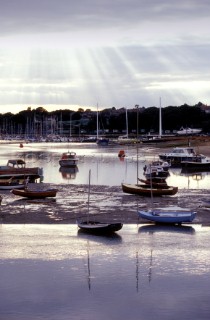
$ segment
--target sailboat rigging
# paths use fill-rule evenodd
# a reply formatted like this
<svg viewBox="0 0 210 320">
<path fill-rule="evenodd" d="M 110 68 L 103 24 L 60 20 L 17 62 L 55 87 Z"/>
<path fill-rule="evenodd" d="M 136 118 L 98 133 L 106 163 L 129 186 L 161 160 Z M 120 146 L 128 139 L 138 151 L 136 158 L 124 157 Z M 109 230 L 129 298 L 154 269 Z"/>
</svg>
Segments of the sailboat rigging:
<svg viewBox="0 0 210 320">
<path fill-rule="evenodd" d="M 88 196 L 87 215 L 87 219 L 82 221 L 77 220 L 77 224 L 80 229 L 85 232 L 94 234 L 101 235 L 113 233 L 120 230 L 122 228 L 123 224 L 119 222 L 120 223 L 109 223 L 91 220 L 90 219 L 90 186 L 91 174 L 91 170 L 89 170 L 89 175 L 88 192 Z"/>
<path fill-rule="evenodd" d="M 104 137 L 99 137 L 99 118 L 98 103 L 97 106 L 97 138 L 96 143 L 101 146 L 107 146 L 109 142 L 109 139 Z"/>
</svg>

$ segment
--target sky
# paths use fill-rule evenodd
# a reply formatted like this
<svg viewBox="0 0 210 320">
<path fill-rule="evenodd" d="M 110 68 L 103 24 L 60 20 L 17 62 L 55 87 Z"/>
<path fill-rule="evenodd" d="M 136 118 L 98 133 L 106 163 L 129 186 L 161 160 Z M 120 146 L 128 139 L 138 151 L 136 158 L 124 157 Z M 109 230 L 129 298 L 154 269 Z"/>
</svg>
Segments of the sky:
<svg viewBox="0 0 210 320">
<path fill-rule="evenodd" d="M 178 0 L 174 1 L 164 0 L 58 0 L 0 0 L 0 113 L 10 112 L 16 113 L 29 107 L 36 108 L 41 106 L 49 111 L 63 109 L 77 110 L 79 108 L 103 109 L 112 107 L 119 108 L 132 108 L 137 104 L 144 107 L 159 106 L 165 107 L 170 105 L 177 106 L 186 103 L 192 106 L 200 101 L 208 105 L 210 104 L 210 70 L 209 66 L 210 46 L 210 0 Z"/>
</svg>

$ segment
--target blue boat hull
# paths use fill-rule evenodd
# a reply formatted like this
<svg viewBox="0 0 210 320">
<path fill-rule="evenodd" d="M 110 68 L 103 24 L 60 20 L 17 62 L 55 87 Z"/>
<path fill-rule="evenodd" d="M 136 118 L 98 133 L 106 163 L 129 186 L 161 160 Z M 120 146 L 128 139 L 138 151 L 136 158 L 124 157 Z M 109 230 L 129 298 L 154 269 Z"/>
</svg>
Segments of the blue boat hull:
<svg viewBox="0 0 210 320">
<path fill-rule="evenodd" d="M 156 210 L 146 211 L 140 210 L 138 213 L 141 218 L 158 223 L 173 224 L 179 224 L 185 222 L 192 222 L 194 219 L 196 215 L 196 212 L 190 211 L 185 211 L 179 210 L 181 211 L 174 210 L 162 211 Z"/>
</svg>

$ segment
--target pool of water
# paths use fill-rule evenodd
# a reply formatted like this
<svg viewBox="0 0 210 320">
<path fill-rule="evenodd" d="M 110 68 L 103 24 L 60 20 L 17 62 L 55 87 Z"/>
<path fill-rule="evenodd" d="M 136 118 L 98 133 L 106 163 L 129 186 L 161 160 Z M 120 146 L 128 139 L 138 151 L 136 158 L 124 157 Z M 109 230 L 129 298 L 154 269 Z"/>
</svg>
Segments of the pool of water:
<svg viewBox="0 0 210 320">
<path fill-rule="evenodd" d="M 59 320 L 80 319 L 84 320 L 113 319 L 118 320 L 160 319 L 164 320 L 175 319 L 209 319 L 210 309 L 209 303 L 210 299 L 210 253 L 209 249 L 210 235 L 210 227 L 202 227 L 198 225 L 179 227 L 165 227 L 149 225 L 126 225 L 113 237 L 86 235 L 79 232 L 76 225 L 1 225 L 0 240 L 0 272 L 1 276 L 0 297 L 0 319 L 30 320 L 39 319 Z"/>
<path fill-rule="evenodd" d="M 43 168 L 44 176 L 43 182 L 49 183 L 88 184 L 88 173 L 91 168 L 91 184 L 115 186 L 120 186 L 122 182 L 131 183 L 136 183 L 138 177 L 144 179 L 143 170 L 144 165 L 149 161 L 157 159 L 160 151 L 156 148 L 139 147 L 139 153 L 138 170 L 137 167 L 137 151 L 135 146 L 123 146 L 116 145 L 105 147 L 99 147 L 95 144 L 74 143 L 70 144 L 60 143 L 29 143 L 20 148 L 18 144 L 8 144 L 0 145 L 0 165 L 5 165 L 9 159 L 16 158 L 24 159 L 29 167 L 38 166 Z M 210 172 L 195 173 L 188 175 L 182 174 L 180 168 L 174 169 L 169 170 L 170 175 L 167 179 L 168 184 L 187 189 L 210 189 Z M 60 168 L 59 161 L 62 153 L 68 151 L 75 151 L 79 159 L 77 168 Z M 120 149 L 124 149 L 126 156 L 124 159 L 119 159 L 117 155 Z"/>
</svg>

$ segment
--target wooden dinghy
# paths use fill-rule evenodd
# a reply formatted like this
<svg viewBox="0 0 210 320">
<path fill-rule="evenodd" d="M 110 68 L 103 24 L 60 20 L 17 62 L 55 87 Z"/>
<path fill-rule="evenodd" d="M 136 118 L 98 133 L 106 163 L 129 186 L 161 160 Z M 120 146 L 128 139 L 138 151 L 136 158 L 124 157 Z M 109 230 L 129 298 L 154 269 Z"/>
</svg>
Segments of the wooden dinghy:
<svg viewBox="0 0 210 320">
<path fill-rule="evenodd" d="M 19 189 L 14 189 L 10 191 L 15 195 L 27 198 L 34 199 L 41 199 L 49 197 L 56 197 L 57 191 L 59 190 L 55 189 L 50 189 L 39 191 L 32 190 L 26 189 L 21 190 Z"/>
<path fill-rule="evenodd" d="M 152 187 L 152 188 L 149 186 L 147 187 L 136 184 L 122 184 L 122 188 L 123 192 L 127 193 L 140 195 L 143 196 L 147 196 L 151 197 L 151 193 L 154 196 L 163 196 L 167 195 L 171 196 L 176 194 L 178 191 L 178 187 L 173 187 L 171 186 L 159 188 Z"/>
</svg>

